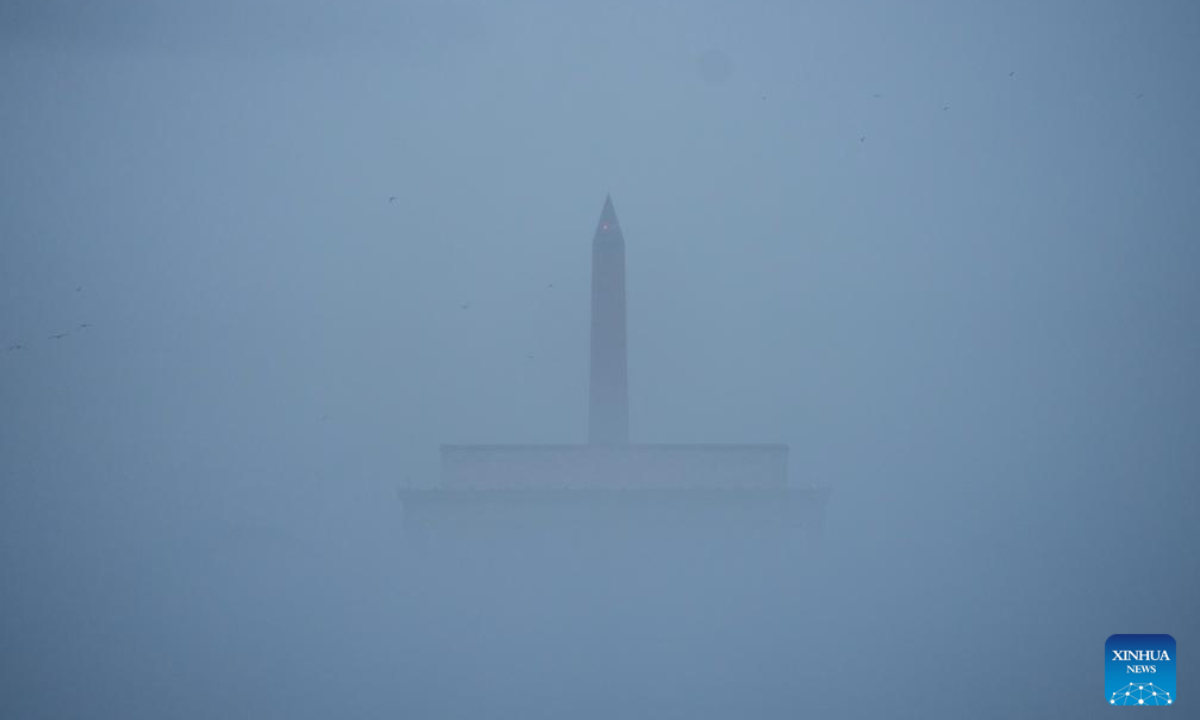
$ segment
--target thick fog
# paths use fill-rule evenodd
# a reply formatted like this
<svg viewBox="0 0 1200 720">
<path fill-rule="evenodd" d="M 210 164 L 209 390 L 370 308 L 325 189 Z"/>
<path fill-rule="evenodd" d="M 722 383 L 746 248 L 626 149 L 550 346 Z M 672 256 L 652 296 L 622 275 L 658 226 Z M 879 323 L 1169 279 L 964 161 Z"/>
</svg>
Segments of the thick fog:
<svg viewBox="0 0 1200 720">
<path fill-rule="evenodd" d="M 1102 713 L 1104 639 L 1115 633 L 1169 633 L 1178 641 L 1180 705 L 1200 694 L 1200 213 L 1200 9 L 1192 2 L 491 2 L 0 0 L 0 718 L 38 718 L 1092 718 Z M 577 443 L 586 440 L 591 237 L 608 192 L 626 237 L 631 438 L 638 443 L 788 443 L 792 484 L 832 486 L 820 547 L 779 545 L 752 532 L 593 529 L 544 538 L 457 538 L 435 548 L 411 543 L 396 488 L 437 485 L 441 443 Z"/>
</svg>

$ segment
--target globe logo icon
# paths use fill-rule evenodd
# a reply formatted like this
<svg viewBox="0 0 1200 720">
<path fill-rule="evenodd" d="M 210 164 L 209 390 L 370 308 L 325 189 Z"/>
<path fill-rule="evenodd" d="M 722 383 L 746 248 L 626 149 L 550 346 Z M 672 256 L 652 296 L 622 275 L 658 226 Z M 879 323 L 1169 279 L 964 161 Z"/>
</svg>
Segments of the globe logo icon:
<svg viewBox="0 0 1200 720">
<path fill-rule="evenodd" d="M 1169 692 L 1151 683 L 1131 683 L 1112 693 L 1109 702 L 1113 705 L 1171 705 L 1173 701 Z"/>
</svg>

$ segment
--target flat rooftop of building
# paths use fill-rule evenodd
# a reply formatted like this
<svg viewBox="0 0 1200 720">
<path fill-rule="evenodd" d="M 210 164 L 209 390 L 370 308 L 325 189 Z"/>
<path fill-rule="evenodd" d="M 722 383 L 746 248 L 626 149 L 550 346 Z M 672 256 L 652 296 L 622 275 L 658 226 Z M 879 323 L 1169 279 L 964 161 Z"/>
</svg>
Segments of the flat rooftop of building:
<svg viewBox="0 0 1200 720">
<path fill-rule="evenodd" d="M 441 449 L 441 488 L 448 490 L 612 490 L 787 489 L 789 446 L 781 444 L 694 444 L 540 445 L 444 445 Z"/>
</svg>

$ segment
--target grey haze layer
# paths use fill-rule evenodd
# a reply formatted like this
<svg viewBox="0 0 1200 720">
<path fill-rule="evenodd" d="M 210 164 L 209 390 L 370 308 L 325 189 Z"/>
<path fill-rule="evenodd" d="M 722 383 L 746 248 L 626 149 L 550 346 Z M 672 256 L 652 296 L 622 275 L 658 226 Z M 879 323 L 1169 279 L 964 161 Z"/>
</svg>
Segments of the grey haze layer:
<svg viewBox="0 0 1200 720">
<path fill-rule="evenodd" d="M 660 717 L 963 717 L 1092 718 L 1101 711 L 1103 643 L 1111 633 L 1170 633 L 1179 643 L 1180 692 L 1197 686 L 1197 533 L 1200 397 L 1196 212 L 1200 174 L 1196 3 L 746 2 L 715 3 L 209 2 L 6 0 L 0 13 L 0 716 L 66 718 L 589 717 L 613 709 L 612 692 Z M 468 574 L 407 569 L 396 484 L 434 484 L 441 443 L 575 443 L 588 436 L 590 238 L 603 193 L 614 194 L 627 235 L 629 433 L 641 443 L 786 443 L 792 478 L 835 485 L 821 557 L 788 571 L 769 554 L 741 569 L 711 536 L 678 565 L 562 566 L 560 586 L 538 582 L 557 560 L 553 544 L 484 583 L 487 555 L 466 557 Z"/>
</svg>

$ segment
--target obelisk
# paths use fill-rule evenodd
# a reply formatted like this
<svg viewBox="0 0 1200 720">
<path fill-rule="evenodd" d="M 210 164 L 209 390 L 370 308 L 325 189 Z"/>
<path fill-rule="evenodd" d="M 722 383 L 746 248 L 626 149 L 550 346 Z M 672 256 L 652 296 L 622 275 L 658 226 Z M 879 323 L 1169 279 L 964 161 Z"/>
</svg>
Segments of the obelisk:
<svg viewBox="0 0 1200 720">
<path fill-rule="evenodd" d="M 607 195 L 592 245 L 592 278 L 589 418 L 589 443 L 595 445 L 620 445 L 628 443 L 628 404 L 624 241 L 610 197 Z"/>
</svg>

